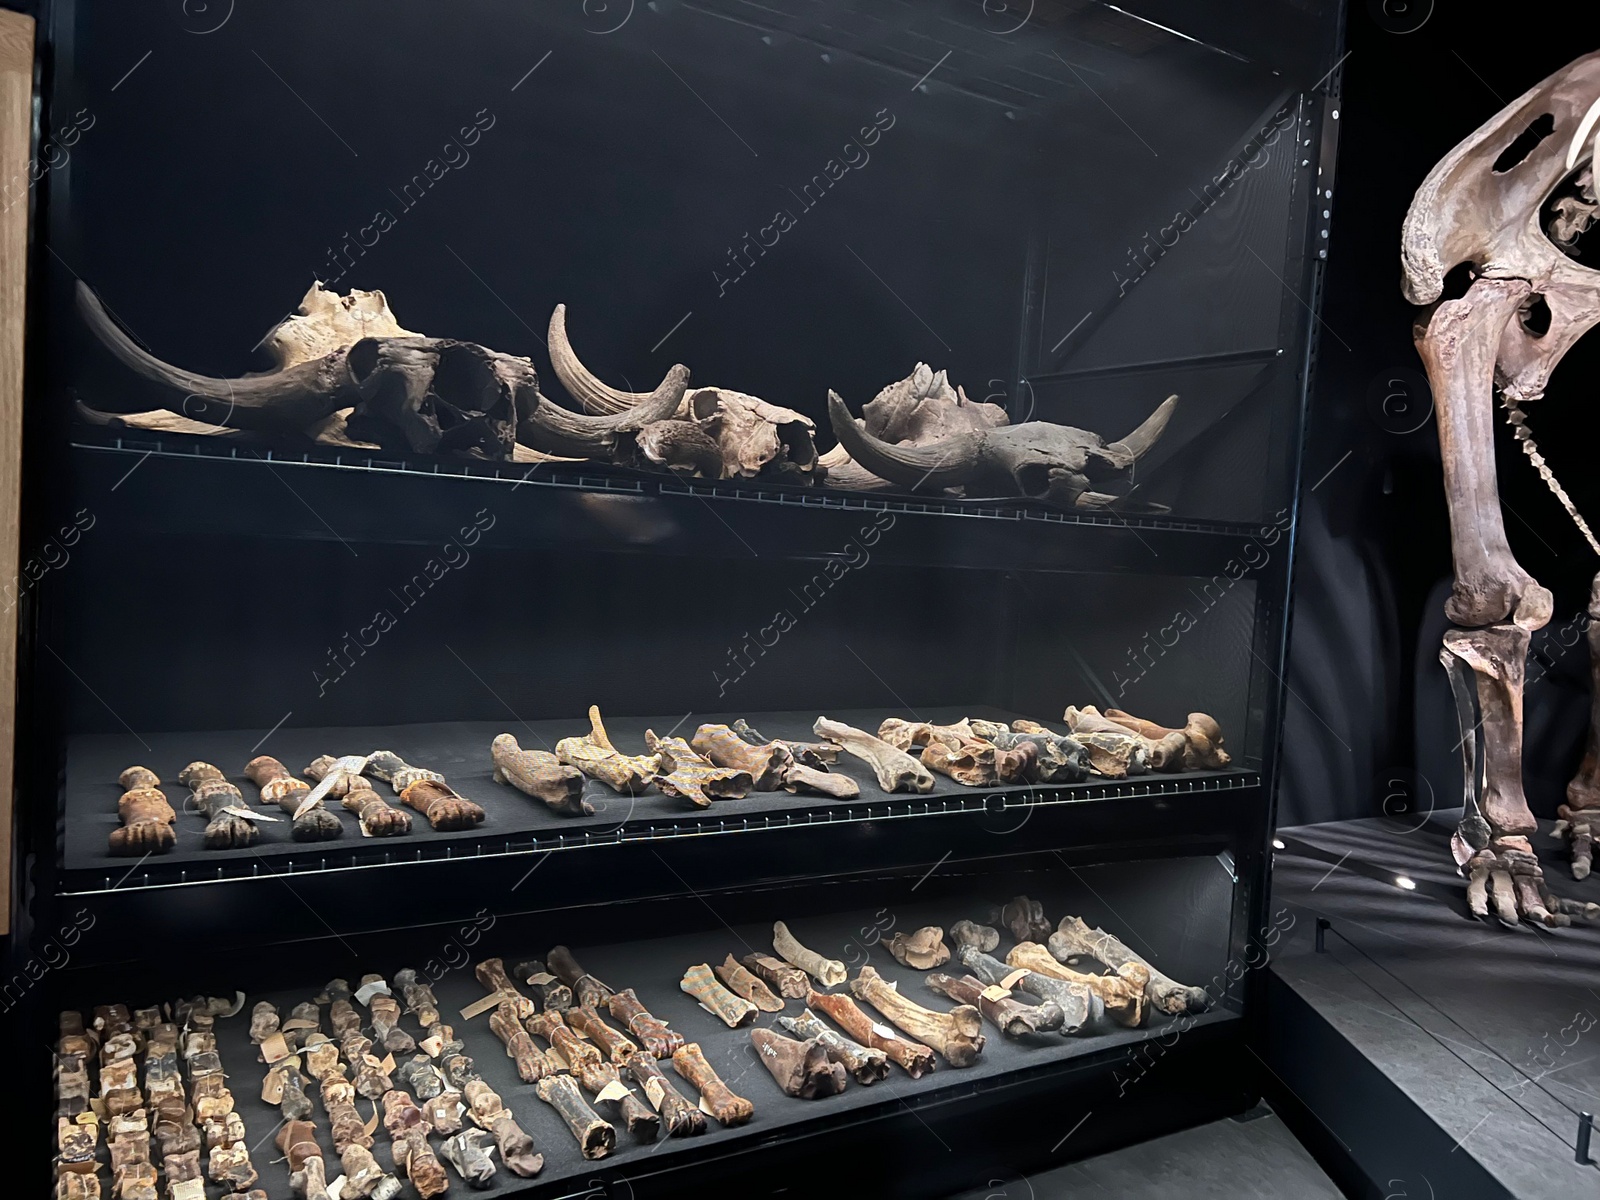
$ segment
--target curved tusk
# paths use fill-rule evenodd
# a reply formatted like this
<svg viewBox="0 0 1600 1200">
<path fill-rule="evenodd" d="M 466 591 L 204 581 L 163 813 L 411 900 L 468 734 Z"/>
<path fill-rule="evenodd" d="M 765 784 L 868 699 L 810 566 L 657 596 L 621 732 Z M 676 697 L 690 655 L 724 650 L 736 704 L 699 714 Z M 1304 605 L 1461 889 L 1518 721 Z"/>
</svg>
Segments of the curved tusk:
<svg viewBox="0 0 1600 1200">
<path fill-rule="evenodd" d="M 614 415 L 622 413 L 652 399 L 656 393 L 634 393 L 611 388 L 591 373 L 578 358 L 567 335 L 564 304 L 558 304 L 553 311 L 548 330 L 548 347 L 554 372 L 569 393 L 587 413 L 598 415 Z M 684 371 L 687 385 L 687 369 L 679 365 L 672 370 Z"/>
<path fill-rule="evenodd" d="M 1124 438 L 1108 446 L 1108 450 L 1126 452 L 1135 462 L 1153 447 L 1164 431 L 1176 407 L 1178 396 L 1174 394 L 1170 396 L 1137 428 Z"/>
<path fill-rule="evenodd" d="M 593 416 L 576 413 L 557 405 L 541 394 L 537 405 L 518 421 L 517 440 L 533 449 L 557 455 L 591 459 L 614 448 L 619 434 L 631 434 L 654 422 L 670 418 L 677 412 L 687 388 L 688 372 L 686 367 L 678 365 L 673 367 L 656 391 L 626 411 L 606 416 Z"/>
<path fill-rule="evenodd" d="M 971 478 L 981 450 L 981 439 L 971 433 L 958 433 L 926 446 L 906 447 L 891 445 L 869 434 L 855 422 L 843 400 L 830 389 L 828 405 L 831 425 L 840 443 L 858 465 L 885 480 L 913 490 L 924 488 L 936 490 L 962 485 Z"/>
<path fill-rule="evenodd" d="M 136 344 L 109 315 L 93 291 L 80 280 L 75 291 L 80 316 L 115 358 L 139 375 L 182 397 L 166 406 L 168 410 L 208 424 L 242 429 L 282 430 L 286 425 L 302 429 L 341 407 L 343 351 L 277 372 L 231 379 L 208 377 L 183 371 L 151 355 Z"/>
</svg>

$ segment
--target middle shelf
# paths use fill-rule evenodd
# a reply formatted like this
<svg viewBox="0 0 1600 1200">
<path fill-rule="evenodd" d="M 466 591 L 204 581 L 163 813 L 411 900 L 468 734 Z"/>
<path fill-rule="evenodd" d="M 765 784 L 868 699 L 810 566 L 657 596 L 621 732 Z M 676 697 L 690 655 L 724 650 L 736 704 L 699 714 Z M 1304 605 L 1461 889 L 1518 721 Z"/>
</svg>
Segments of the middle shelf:
<svg viewBox="0 0 1600 1200">
<path fill-rule="evenodd" d="M 499 733 L 512 732 L 527 749 L 546 749 L 583 730 L 581 721 L 512 721 L 278 729 L 265 736 L 254 730 L 79 735 L 69 745 L 63 800 L 62 864 L 66 891 L 88 893 L 510 856 L 625 844 L 964 815 L 1000 826 L 1021 824 L 1004 813 L 1065 806 L 1102 808 L 1136 802 L 1161 808 L 1174 798 L 1255 796 L 1260 776 L 1248 769 L 1143 774 L 1119 780 L 1091 776 L 1086 782 L 965 787 L 938 773 L 930 794 L 885 793 L 864 762 L 845 754 L 833 769 L 857 782 L 861 795 L 851 800 L 763 791 L 701 809 L 653 790 L 629 797 L 589 779 L 584 795 L 595 811 L 589 816 L 559 815 L 494 777 L 489 744 Z M 189 790 L 174 783 L 184 765 L 198 760 L 218 765 L 255 808 L 258 791 L 242 774 L 247 760 L 268 753 L 297 773 L 318 756 L 366 753 L 390 749 L 415 766 L 439 771 L 456 791 L 484 808 L 485 821 L 471 829 L 443 832 L 418 819 L 407 836 L 363 838 L 355 816 L 330 803 L 343 828 L 339 837 L 319 842 L 292 841 L 286 814 L 270 808 L 254 845 L 236 849 L 205 849 L 205 817 L 180 799 Z M 177 843 L 171 852 L 134 859 L 109 854 L 108 837 L 118 826 L 119 773 L 137 763 L 162 777 L 177 814 Z M 676 716 L 607 718 L 610 734 L 624 753 L 642 752 L 645 730 L 691 737 L 699 723 L 732 722 L 729 714 L 681 714 Z M 750 722 L 771 738 L 813 741 L 814 712 L 749 713 Z M 943 724 L 968 716 L 1007 722 L 1019 716 L 994 707 L 921 709 L 917 718 Z M 1233 821 L 1216 821 L 1203 807 L 1168 825 L 1174 836 L 1190 826 L 1215 832 Z M 842 709 L 826 715 L 874 732 L 888 711 Z"/>
</svg>

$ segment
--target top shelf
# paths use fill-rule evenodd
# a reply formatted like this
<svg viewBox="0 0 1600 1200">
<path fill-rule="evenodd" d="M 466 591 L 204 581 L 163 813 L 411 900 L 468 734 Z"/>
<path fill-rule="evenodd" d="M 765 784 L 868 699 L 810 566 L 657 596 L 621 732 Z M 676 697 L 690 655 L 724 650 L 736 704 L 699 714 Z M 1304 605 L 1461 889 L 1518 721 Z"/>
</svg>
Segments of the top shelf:
<svg viewBox="0 0 1600 1200">
<path fill-rule="evenodd" d="M 887 492 L 843 491 L 759 481 L 705 481 L 589 464 L 440 461 L 335 451 L 283 452 L 211 439 L 78 428 L 72 434 L 80 505 L 113 508 L 118 524 L 136 533 L 204 537 L 248 537 L 369 543 L 421 544 L 452 539 L 479 514 L 493 515 L 482 541 L 487 547 L 798 560 L 858 559 L 863 550 L 879 563 L 1043 572 L 1206 575 L 1219 573 L 1264 531 L 1254 525 L 1159 516 L 1055 511 L 1015 501 L 917 497 Z M 227 497 L 224 503 L 195 502 L 206 496 Z"/>
</svg>

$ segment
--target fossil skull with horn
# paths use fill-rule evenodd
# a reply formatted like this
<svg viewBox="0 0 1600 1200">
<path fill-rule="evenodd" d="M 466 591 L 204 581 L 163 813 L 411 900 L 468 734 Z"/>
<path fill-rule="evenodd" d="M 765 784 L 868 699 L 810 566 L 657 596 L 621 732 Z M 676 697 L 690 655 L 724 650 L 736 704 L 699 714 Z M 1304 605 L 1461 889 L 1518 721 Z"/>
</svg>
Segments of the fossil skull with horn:
<svg viewBox="0 0 1600 1200">
<path fill-rule="evenodd" d="M 813 421 L 801 413 L 719 386 L 688 389 L 674 412 L 640 429 L 636 444 L 647 462 L 711 479 L 724 479 L 779 476 L 806 483 L 820 476 Z M 549 324 L 548 345 L 555 374 L 586 413 L 603 416 L 639 411 L 646 394 L 622 391 L 605 384 L 581 363 L 567 336 L 565 305 L 556 305 Z"/>
<path fill-rule="evenodd" d="M 76 302 L 82 318 L 116 360 L 156 386 L 158 408 L 110 413 L 82 409 L 89 420 L 165 431 L 293 436 L 324 445 L 355 446 L 496 460 L 560 457 L 631 462 L 640 430 L 677 412 L 687 386 L 688 370 L 676 365 L 655 391 L 599 416 L 571 412 L 542 396 L 532 361 L 469 342 L 420 336 L 399 326 L 382 292 L 353 291 L 344 297 L 313 284 L 296 313 L 275 327 L 261 343 L 277 362 L 274 371 L 217 379 L 185 371 L 152 356 L 123 331 L 90 288 L 79 283 Z"/>
<path fill-rule="evenodd" d="M 937 491 L 960 487 L 970 495 L 1026 497 L 1062 507 L 1088 509 L 1109 507 L 1119 498 L 1114 490 L 1130 481 L 1135 464 L 1158 440 L 1176 408 L 1177 396 L 1168 397 L 1137 429 L 1118 441 L 1109 443 L 1093 432 L 1041 421 L 966 430 L 918 445 L 897 445 L 877 437 L 851 416 L 845 402 L 834 392 L 829 393 L 829 415 L 836 436 L 855 464 L 893 484 L 916 491 Z"/>
</svg>

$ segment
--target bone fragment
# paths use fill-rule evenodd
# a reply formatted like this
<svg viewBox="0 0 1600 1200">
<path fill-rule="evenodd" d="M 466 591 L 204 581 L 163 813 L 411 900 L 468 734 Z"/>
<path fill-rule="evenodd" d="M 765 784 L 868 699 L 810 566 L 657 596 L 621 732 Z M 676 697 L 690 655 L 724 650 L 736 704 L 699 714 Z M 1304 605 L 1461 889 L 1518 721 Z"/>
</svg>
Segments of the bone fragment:
<svg viewBox="0 0 1600 1200">
<path fill-rule="evenodd" d="M 480 1128 L 469 1128 L 451 1137 L 443 1143 L 442 1151 L 446 1159 L 472 1190 L 483 1190 L 492 1186 L 496 1168 L 485 1144 L 489 1139 L 489 1134 Z"/>
<path fill-rule="evenodd" d="M 636 1051 L 624 1065 L 625 1072 L 633 1082 L 643 1090 L 662 1118 L 669 1137 L 690 1137 L 702 1135 L 707 1129 L 706 1117 L 699 1108 L 685 1100 L 670 1082 L 651 1053 Z"/>
<path fill-rule="evenodd" d="M 838 743 L 845 751 L 867 763 L 873 770 L 880 788 L 886 792 L 931 792 L 936 784 L 933 776 L 919 761 L 888 743 L 864 731 L 820 716 L 812 728 L 816 735 Z"/>
<path fill-rule="evenodd" d="M 341 1193 L 341 1200 L 348 1196 L 358 1200 L 391 1200 L 401 1192 L 401 1186 L 396 1178 L 383 1170 L 367 1147 L 352 1143 L 339 1152 L 346 1183 Z"/>
<path fill-rule="evenodd" d="M 416 1047 L 413 1037 L 400 1027 L 401 1012 L 399 1002 L 385 990 L 373 990 L 367 1003 L 372 1018 L 371 1022 L 375 1040 L 391 1053 L 411 1053 Z M 377 974 L 367 974 L 360 980 L 363 987 L 374 984 L 387 988 L 386 982 Z"/>
<path fill-rule="evenodd" d="M 703 724 L 697 730 L 690 744 L 697 753 L 719 766 L 749 772 L 756 791 L 775 791 L 782 787 L 785 773 L 794 758 L 785 743 L 775 742 L 753 747 L 725 724 Z"/>
<path fill-rule="evenodd" d="M 347 761 L 325 755 L 316 759 L 304 769 L 303 774 L 318 784 L 333 774 L 327 793 L 339 799 L 342 807 L 357 814 L 362 832 L 368 836 L 398 836 L 410 833 L 412 822 L 411 814 L 389 803 L 373 789 L 369 780 L 356 769 L 350 769 Z M 355 758 L 348 763 L 365 763 L 365 759 Z"/>
<path fill-rule="evenodd" d="M 611 988 L 584 970 L 566 946 L 555 946 L 547 957 L 548 969 L 570 988 L 577 1004 L 598 1006 L 606 1002 L 613 993 Z"/>
<path fill-rule="evenodd" d="M 659 755 L 625 756 L 614 748 L 604 727 L 598 707 L 592 704 L 588 711 L 592 729 L 587 736 L 561 739 L 554 749 L 559 760 L 608 785 L 618 792 L 636 795 L 645 791 L 661 767 Z"/>
<path fill-rule="evenodd" d="M 140 856 L 150 853 L 164 853 L 172 849 L 176 840 L 175 827 L 176 815 L 165 795 L 159 788 L 160 780 L 154 773 L 141 766 L 126 768 L 119 776 L 119 784 L 125 789 L 117 804 L 121 826 L 112 832 L 109 840 L 111 854 Z"/>
<path fill-rule="evenodd" d="M 767 985 L 780 997 L 804 999 L 811 991 L 810 981 L 805 971 L 790 965 L 775 957 L 760 953 L 752 953 L 743 957 L 742 964 Z"/>
<path fill-rule="evenodd" d="M 494 738 L 491 748 L 495 782 L 509 785 L 542 802 L 554 813 L 578 816 L 592 815 L 594 809 L 582 796 L 585 777 L 581 771 L 560 761 L 556 754 L 546 751 L 522 749 L 514 735 L 504 732 Z"/>
<path fill-rule="evenodd" d="M 806 998 L 808 1008 L 825 1014 L 852 1038 L 867 1048 L 880 1052 L 915 1079 L 935 1069 L 936 1062 L 934 1052 L 930 1047 L 900 1036 L 894 1029 L 872 1019 L 848 995 L 812 992 Z"/>
<path fill-rule="evenodd" d="M 957 953 L 958 961 L 985 985 L 1002 985 L 1009 979 L 1013 980 L 1011 986 L 1061 1009 L 1064 1017 L 1060 1032 L 1064 1036 L 1091 1033 L 1104 1024 L 1105 1006 L 1103 999 L 1083 984 L 1029 971 L 1018 971 L 972 946 L 963 946 Z"/>
<path fill-rule="evenodd" d="M 644 738 L 647 748 L 661 758 L 660 772 L 655 781 L 657 788 L 667 794 L 688 799 L 697 808 L 709 808 L 713 799 L 736 799 L 745 797 L 754 785 L 755 779 L 749 770 L 739 767 L 719 766 L 694 749 L 680 737 L 658 738 L 652 730 L 647 730 Z"/>
<path fill-rule="evenodd" d="M 999 751 L 1022 756 L 1014 761 L 1008 758 L 1002 764 L 1009 775 L 1019 775 L 1023 781 L 1039 783 L 1064 783 L 1081 782 L 1089 776 L 1091 764 L 1088 750 L 1073 738 L 1043 730 L 1033 733 L 1009 731 L 1002 727 L 988 736 Z M 1032 724 L 1018 720 L 1017 725 Z"/>
<path fill-rule="evenodd" d="M 677 1073 L 696 1088 L 713 1117 L 725 1128 L 749 1123 L 754 1110 L 750 1101 L 733 1093 L 720 1078 L 705 1058 L 698 1044 L 688 1043 L 673 1054 L 671 1061 Z"/>
<path fill-rule="evenodd" d="M 742 965 L 729 953 L 723 963 L 712 968 L 718 979 L 729 991 L 754 1005 L 760 1011 L 769 1013 L 781 1011 L 784 1007 L 784 1001 L 773 993 L 766 983 Z"/>
<path fill-rule="evenodd" d="M 308 784 L 296 778 L 282 762 L 270 756 L 262 755 L 251 760 L 244 769 L 245 776 L 260 789 L 262 805 L 275 804 L 292 817 L 292 838 L 297 841 L 321 841 L 341 836 L 344 827 L 337 815 L 322 806 L 321 801 L 303 808 L 302 803 L 312 789 Z"/>
<path fill-rule="evenodd" d="M 322 1149 L 316 1138 L 314 1125 L 309 1121 L 297 1119 L 286 1121 L 280 1128 L 274 1141 L 289 1165 L 291 1190 L 302 1200 L 328 1200 L 326 1166 Z"/>
<path fill-rule="evenodd" d="M 649 1055 L 655 1059 L 667 1058 L 684 1044 L 684 1038 L 646 1010 L 633 989 L 628 988 L 609 997 L 606 1003 L 612 1017 L 624 1023 L 629 1033 L 640 1041 Z"/>
<path fill-rule="evenodd" d="M 1011 996 L 1009 992 L 969 975 L 959 979 L 937 972 L 926 977 L 927 987 L 959 1004 L 975 1007 L 1007 1037 L 1016 1038 L 1061 1029 L 1066 1017 L 1059 1006 L 1048 1000 L 1040 1005 L 1025 1004 Z"/>
<path fill-rule="evenodd" d="M 1150 751 L 1144 739 L 1116 723 L 1107 721 L 1096 713 L 1090 714 L 1069 705 L 1063 716 L 1075 739 L 1088 751 L 1091 769 L 1104 777 L 1117 779 L 1144 774 L 1150 769 Z"/>
<path fill-rule="evenodd" d="M 565 1015 L 567 1022 L 580 1033 L 590 1038 L 613 1064 L 621 1065 L 630 1055 L 638 1050 L 638 1046 L 623 1034 L 606 1024 L 598 1011 L 591 1005 L 584 1005 L 570 1009 Z M 608 999 L 608 1004 L 617 999 L 614 995 Z"/>
<path fill-rule="evenodd" d="M 825 1047 L 816 1039 L 797 1041 L 767 1029 L 752 1029 L 750 1033 L 751 1041 L 760 1059 L 786 1096 L 803 1099 L 815 1099 L 839 1094 L 845 1090 L 848 1080 L 845 1067 L 831 1060 Z"/>
<path fill-rule="evenodd" d="M 474 973 L 479 982 L 492 993 L 499 995 L 512 1002 L 516 1019 L 520 1021 L 524 1020 L 538 1012 L 534 1002 L 521 992 L 506 972 L 503 959 L 494 957 L 482 961 L 475 966 Z"/>
<path fill-rule="evenodd" d="M 890 940 L 888 947 L 891 956 L 902 965 L 918 970 L 929 970 L 945 964 L 950 959 L 950 952 L 944 943 L 944 931 L 938 926 L 921 927 L 909 935 L 898 930 Z"/>
<path fill-rule="evenodd" d="M 854 779 L 841 773 L 816 768 L 796 762 L 791 764 L 784 774 L 783 789 L 792 793 L 812 793 L 830 796 L 836 799 L 854 799 L 860 795 L 860 786 Z"/>
<path fill-rule="evenodd" d="M 1170 729 L 1113 708 L 1105 711 L 1105 717 L 1138 733 L 1150 740 L 1159 743 L 1176 732 L 1184 738 L 1182 770 L 1224 770 L 1230 765 L 1231 757 L 1223 747 L 1224 738 L 1218 722 L 1207 714 L 1198 712 L 1188 713 L 1186 725 L 1180 730 Z"/>
<path fill-rule="evenodd" d="M 558 1074 L 542 1078 L 537 1085 L 538 1097 L 560 1114 L 579 1146 L 582 1157 L 586 1160 L 598 1160 L 609 1154 L 615 1147 L 616 1137 L 614 1127 L 597 1115 L 584 1099 L 578 1085 L 570 1075 Z"/>
<path fill-rule="evenodd" d="M 801 969 L 825 987 L 831 987 L 844 982 L 847 977 L 847 972 L 842 962 L 828 959 L 802 945 L 789 930 L 785 923 L 779 921 L 774 924 L 773 933 L 774 948 L 784 960 Z"/>
<path fill-rule="evenodd" d="M 850 986 L 855 998 L 869 1002 L 902 1031 L 932 1047 L 953 1066 L 960 1068 L 974 1065 L 985 1044 L 980 1011 L 969 1005 L 960 1005 L 947 1013 L 927 1009 L 904 997 L 871 966 L 863 966 Z"/>
<path fill-rule="evenodd" d="M 240 790 L 228 781 L 216 766 L 202 762 L 194 762 L 186 766 L 178 775 L 178 783 L 191 789 L 190 803 L 209 819 L 205 832 L 205 845 L 207 849 L 243 848 L 253 844 L 257 837 L 256 825 L 241 813 L 249 813 Z"/>
<path fill-rule="evenodd" d="M 954 750 L 963 742 L 975 736 L 972 726 L 964 720 L 948 726 L 944 726 L 918 721 L 911 721 L 890 717 L 881 723 L 877 734 L 878 738 L 903 751 L 909 752 L 936 744 L 940 744 Z"/>
<path fill-rule="evenodd" d="M 1044 914 L 1041 902 L 1031 899 L 1024 894 L 1013 898 L 1002 907 L 991 909 L 989 919 L 1004 926 L 1016 942 L 1033 941 L 1044 941 L 1052 931 L 1051 924 Z"/>
<path fill-rule="evenodd" d="M 780 1016 L 777 1023 L 791 1033 L 804 1040 L 815 1040 L 823 1046 L 831 1060 L 841 1065 L 859 1083 L 867 1087 L 889 1074 L 889 1059 L 883 1051 L 866 1047 L 828 1027 L 809 1009 L 804 1009 L 799 1017 Z"/>
<path fill-rule="evenodd" d="M 515 1061 L 520 1081 L 533 1084 L 554 1070 L 546 1057 L 534 1044 L 531 1037 L 521 1024 L 516 1003 L 509 999 L 502 1001 L 490 1015 L 489 1023 L 491 1031 L 505 1044 L 507 1055 Z"/>
<path fill-rule="evenodd" d="M 1169 1015 L 1205 1011 L 1210 1000 L 1204 989 L 1180 984 L 1163 974 L 1114 936 L 1098 928 L 1091 928 L 1079 917 L 1068 916 L 1062 919 L 1055 932 L 1048 939 L 1047 946 L 1052 955 L 1062 960 L 1075 955 L 1085 955 L 1114 970 L 1134 963 L 1149 971 L 1149 980 L 1145 987 L 1146 998 L 1160 1011 Z"/>
<path fill-rule="evenodd" d="M 522 1129 L 497 1093 L 483 1080 L 475 1078 L 466 1082 L 463 1093 L 475 1124 L 492 1135 L 504 1163 L 515 1174 L 524 1178 L 534 1177 L 542 1170 L 543 1156 L 536 1151 L 531 1136 Z"/>
<path fill-rule="evenodd" d="M 951 926 L 949 933 L 950 938 L 958 948 L 972 946 L 981 951 L 988 952 L 995 949 L 999 942 L 999 931 L 990 926 L 977 924 L 969 920 L 962 919 Z"/>
<path fill-rule="evenodd" d="M 1144 992 L 1149 976 L 1147 968 L 1139 964 L 1129 964 L 1119 968 L 1116 975 L 1087 974 L 1075 971 L 1058 962 L 1045 947 L 1033 942 L 1022 942 L 1013 948 L 1006 958 L 1007 964 L 1070 982 L 1083 984 L 1098 995 L 1104 1003 L 1106 1012 L 1114 1021 L 1128 1027 L 1137 1027 L 1143 1020 Z"/>
<path fill-rule="evenodd" d="M 714 976 L 709 966 L 703 963 L 691 966 L 680 981 L 680 989 L 695 999 L 707 1010 L 731 1028 L 743 1026 L 754 1020 L 759 1010 L 753 1003 L 738 996 L 721 985 Z"/>
<path fill-rule="evenodd" d="M 428 984 L 422 982 L 414 969 L 405 968 L 395 973 L 395 985 L 400 988 L 408 1011 L 412 1013 L 419 1024 L 427 1031 L 442 1021 L 437 1000 Z"/>
</svg>

